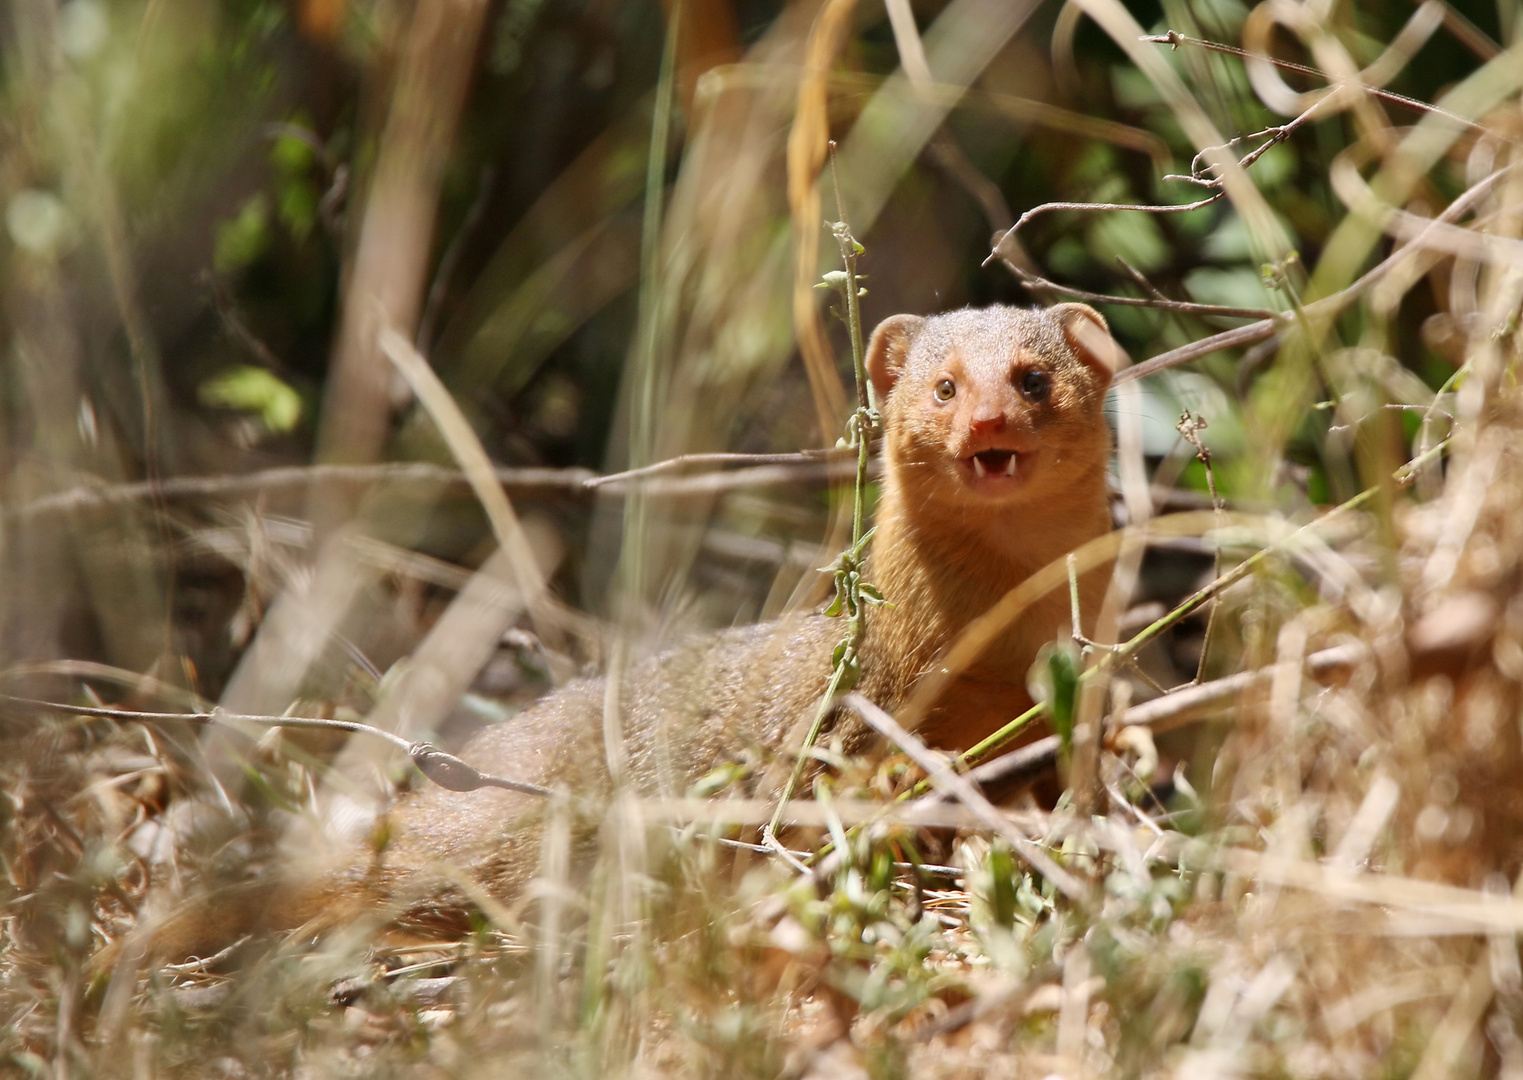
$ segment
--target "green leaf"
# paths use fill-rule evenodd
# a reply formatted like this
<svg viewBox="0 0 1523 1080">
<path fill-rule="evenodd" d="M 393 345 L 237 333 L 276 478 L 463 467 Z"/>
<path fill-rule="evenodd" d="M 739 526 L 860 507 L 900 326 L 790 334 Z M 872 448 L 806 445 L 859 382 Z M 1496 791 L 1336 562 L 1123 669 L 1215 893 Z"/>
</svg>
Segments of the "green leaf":
<svg viewBox="0 0 1523 1080">
<path fill-rule="evenodd" d="M 258 414 L 267 430 L 273 433 L 284 433 L 294 428 L 301 416 L 302 406 L 300 394 L 267 370 L 250 366 L 240 366 L 225 371 L 203 383 L 199 390 L 199 398 L 204 405 Z"/>
<path fill-rule="evenodd" d="M 719 793 L 739 779 L 743 779 L 749 772 L 746 766 L 738 762 L 726 762 L 717 767 L 694 783 L 689 789 L 688 796 L 694 798 L 707 798 Z"/>
<path fill-rule="evenodd" d="M 1007 844 L 997 839 L 991 848 L 986 860 L 986 865 L 990 878 L 990 884 L 988 900 L 991 918 L 998 926 L 1009 927 L 1014 924 L 1019 905 L 1017 884 L 1019 877 L 1014 858 Z"/>
<path fill-rule="evenodd" d="M 1074 711 L 1079 673 L 1077 660 L 1071 649 L 1059 648 L 1049 653 L 1048 660 L 1049 671 L 1052 681 L 1052 695 L 1051 710 L 1053 727 L 1059 736 L 1062 750 L 1065 755 L 1071 753 L 1074 721 Z"/>
<path fill-rule="evenodd" d="M 282 134 L 275 140 L 271 149 L 271 161 L 279 171 L 287 175 L 305 174 L 311 169 L 315 158 L 313 147 L 304 139 L 291 134 Z"/>
<path fill-rule="evenodd" d="M 280 220 L 285 224 L 296 241 L 301 243 L 311 232 L 317 219 L 320 196 L 315 186 L 304 179 L 293 179 L 280 184 L 278 196 L 278 212 Z"/>
<path fill-rule="evenodd" d="M 267 224 L 268 214 L 267 200 L 263 194 L 257 194 L 245 202 L 235 217 L 219 226 L 214 251 L 213 262 L 216 270 L 224 272 L 240 269 L 248 265 L 261 255 L 268 245 L 269 236 Z"/>
<path fill-rule="evenodd" d="M 843 694 L 853 689 L 860 680 L 862 672 L 860 662 L 856 655 L 853 653 L 844 659 L 841 665 L 842 673 L 837 682 L 837 692 Z"/>
</svg>

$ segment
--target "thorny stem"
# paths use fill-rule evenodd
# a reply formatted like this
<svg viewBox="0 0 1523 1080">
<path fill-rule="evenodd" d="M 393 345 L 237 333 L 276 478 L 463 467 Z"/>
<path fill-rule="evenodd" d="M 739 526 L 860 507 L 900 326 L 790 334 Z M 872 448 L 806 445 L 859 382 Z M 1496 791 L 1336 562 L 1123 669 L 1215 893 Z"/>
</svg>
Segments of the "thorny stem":
<svg viewBox="0 0 1523 1080">
<path fill-rule="evenodd" d="M 865 630 L 866 606 L 884 602 L 879 592 L 862 577 L 869 531 L 864 531 L 867 475 L 872 441 L 882 424 L 869 392 L 859 301 L 862 292 L 855 264 L 864 250 L 851 233 L 842 202 L 835 154 L 836 146 L 832 140 L 829 145 L 839 220 L 828 225 L 839 246 L 843 270 L 826 276 L 820 287 L 834 287 L 844 295 L 845 307 L 837 311 L 847 325 L 850 334 L 857 391 L 858 407 L 848 420 L 846 444 L 857 449 L 857 467 L 853 495 L 853 524 L 851 546 L 839 556 L 835 567 L 836 597 L 826 614 L 847 616 L 847 632 L 834 651 L 832 674 L 771 819 L 763 831 L 763 841 L 771 850 L 783 850 L 775 836 L 787 804 L 797 789 L 811 752 L 835 706 L 836 698 L 850 690 L 860 678 L 860 646 Z"/>
<path fill-rule="evenodd" d="M 837 168 L 836 144 L 833 140 L 829 143 L 834 191 L 840 220 L 830 226 L 840 249 L 846 278 L 844 291 L 847 303 L 846 320 L 850 335 L 859 409 L 869 410 L 871 405 L 859 306 L 860 295 L 857 286 L 856 261 L 862 250 L 853 237 L 846 221 Z M 854 541 L 860 538 L 854 534 Z"/>
</svg>

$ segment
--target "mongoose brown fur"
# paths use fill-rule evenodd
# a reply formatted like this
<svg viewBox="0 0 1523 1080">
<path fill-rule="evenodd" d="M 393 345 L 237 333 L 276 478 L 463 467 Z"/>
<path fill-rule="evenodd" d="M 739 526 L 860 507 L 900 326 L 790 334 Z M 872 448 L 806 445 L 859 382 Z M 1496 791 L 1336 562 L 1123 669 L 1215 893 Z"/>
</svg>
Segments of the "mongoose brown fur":
<svg viewBox="0 0 1523 1080">
<path fill-rule="evenodd" d="M 883 414 L 886 460 L 867 575 L 893 606 L 871 608 L 862 647 L 862 694 L 894 710 L 968 624 L 1035 571 L 1110 528 L 1105 479 L 1110 443 L 1101 408 L 1119 353 L 1097 312 L 1076 303 L 1045 310 L 993 307 L 928 317 L 895 316 L 874 330 L 867 363 Z M 795 748 L 825 689 L 843 622 L 813 613 L 691 640 L 631 668 L 620 686 L 625 778 L 642 794 L 679 795 L 718 764 L 751 750 L 785 757 Z M 496 789 L 460 793 L 427 785 L 402 797 L 386 816 L 389 840 L 378 853 L 369 847 L 345 869 L 287 889 L 269 905 L 269 921 L 292 926 L 321 913 L 335 921 L 362 909 L 390 911 L 402 924 L 442 931 L 460 927 L 469 905 L 456 882 L 466 874 L 499 899 L 513 898 L 539 871 L 544 799 Z M 573 792 L 586 805 L 605 801 L 612 791 L 603 738 L 605 683 L 586 678 L 559 689 L 521 715 L 480 731 L 459 753 L 480 771 Z M 962 749 L 1011 719 L 1030 704 L 1025 679 L 1040 647 L 1069 630 L 1069 597 L 1060 589 L 1039 602 L 945 691 L 919 732 L 931 745 Z M 1103 573 L 1082 578 L 1083 611 L 1096 612 L 1105 586 Z"/>
</svg>

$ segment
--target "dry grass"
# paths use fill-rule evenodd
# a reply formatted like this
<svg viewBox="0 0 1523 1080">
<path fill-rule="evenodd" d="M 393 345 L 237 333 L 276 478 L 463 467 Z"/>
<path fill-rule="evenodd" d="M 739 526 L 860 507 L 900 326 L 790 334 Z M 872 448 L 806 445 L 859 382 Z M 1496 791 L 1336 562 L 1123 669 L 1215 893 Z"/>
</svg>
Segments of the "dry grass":
<svg viewBox="0 0 1523 1080">
<path fill-rule="evenodd" d="M 186 895 L 242 904 L 305 839 L 361 817 L 406 778 L 397 758 L 311 732 L 240 739 L 183 721 L 140 724 L 15 704 L 4 708 L 0 1063 L 17 1076 L 497 1076 L 950 1077 L 1523 1076 L 1523 396 L 1523 168 L 1517 44 L 1469 72 L 1427 107 L 1370 95 L 1360 77 L 1389 80 L 1434 32 L 1473 33 L 1433 0 L 1383 54 L 1343 24 L 1262 4 L 1249 15 L 1244 42 L 1266 47 L 1274 20 L 1342 87 L 1320 100 L 1292 90 L 1270 66 L 1150 44 L 1115 0 L 1082 0 L 1058 19 L 1056 56 L 1082 8 L 1151 80 L 1151 125 L 1198 147 L 1197 186 L 1233 204 L 1275 314 L 1212 348 L 1247 348 L 1212 384 L 1241 440 L 1212 464 L 1229 506 L 1170 490 L 1194 450 L 1144 455 L 1137 398 L 1119 395 L 1119 553 L 1104 645 L 1086 650 L 1071 743 L 1046 760 L 1067 790 L 1056 806 L 993 811 L 953 783 L 948 797 L 884 806 L 918 778 L 913 741 L 859 760 L 835 747 L 788 840 L 802 854 L 835 849 L 811 874 L 743 843 L 771 813 L 762 803 L 618 799 L 589 851 L 573 850 L 564 814 L 549 814 L 543 876 L 523 898 L 478 897 L 472 933 L 424 943 L 384 933 L 385 913 L 332 934 L 236 937 L 215 957 L 140 971 L 112 947 Z M 123 485 L 121 461 L 98 467 L 106 495 L 73 494 L 31 457 L 12 462 L 5 517 L 15 567 L 53 566 L 48 529 L 68 521 L 93 590 L 105 662 L 7 659 L 6 692 L 135 709 L 203 712 L 190 653 L 133 637 L 201 635 L 240 660 L 220 701 L 232 712 L 366 717 L 408 741 L 449 729 L 462 691 L 495 671 L 497 693 L 471 699 L 477 722 L 649 634 L 807 605 L 841 529 L 776 485 L 827 480 L 817 458 L 730 477 L 605 485 L 582 549 L 567 551 L 566 505 L 592 497 L 587 473 L 493 472 L 473 425 L 403 335 L 359 321 L 344 348 L 396 360 L 423 404 L 398 439 L 459 466 L 482 501 L 500 553 L 472 572 L 423 551 L 424 522 L 461 478 L 438 468 L 370 488 L 354 519 L 307 524 L 257 507 L 208 521 L 168 504 L 232 491 Z M 814 226 L 823 138 L 843 129 L 842 182 L 857 234 L 867 236 L 899 177 L 1020 21 L 972 2 L 951 5 L 916 61 L 881 85 L 832 78 L 830 63 L 852 32 L 851 5 L 828 0 L 817 22 L 790 8 L 750 48 L 746 64 L 716 68 L 694 87 L 679 52 L 655 96 L 691 110 L 679 179 L 661 203 L 665 144 L 654 147 L 641 301 L 612 468 L 714 449 L 761 428 L 785 446 L 808 438 L 768 413 L 832 415 L 844 399 L 809 290 L 815 270 L 798 230 Z M 511 354 L 537 365 L 571 330 L 533 330 L 531 314 L 581 272 L 587 289 L 563 300 L 577 326 L 637 274 L 598 245 L 631 232 L 615 207 L 493 306 L 472 291 L 442 341 L 469 373 Z M 1256 144 L 1227 146 L 1212 123 L 1259 101 L 1290 121 L 1271 142 L 1321 124 L 1320 163 L 1340 204 L 1310 268 L 1258 186 Z M 1133 274 L 1118 288 L 1157 321 L 1147 375 L 1198 357 L 1225 313 L 1170 302 Z M 36 254 L 10 293 L 16 355 L 43 348 L 69 324 L 55 264 Z M 1152 640 L 1214 557 L 1210 648 L 1197 673 L 1187 634 Z M 562 558 L 618 595 L 606 628 L 545 590 Z M 109 198 L 90 202 L 127 336 L 141 328 Z M 235 587 L 207 586 L 196 618 L 154 597 L 171 562 L 184 574 L 236 565 Z M 596 156 L 537 204 L 510 239 L 525 244 L 593 184 Z M 32 71 L 16 128 L 44 131 L 59 73 Z M 1039 296 L 1055 287 L 1012 232 L 996 248 Z M 1150 544 L 1190 554 L 1184 588 L 1142 555 Z M 147 411 L 158 374 L 152 347 L 132 339 Z M 955 146 L 938 150 L 949 174 L 988 196 Z M 1158 148 L 1159 136 L 1118 125 L 1090 136 Z M 97 176 L 74 130 L 59 167 Z M 810 375 L 777 376 L 798 339 L 808 346 Z M 1413 373 L 1437 355 L 1452 361 L 1442 388 Z M 922 49 L 904 9 L 895 20 L 901 54 Z M 1400 321 L 1431 307 L 1423 352 Z M 1211 695 L 1170 684 L 1243 674 Z M 401 185 L 390 197 L 431 209 L 436 196 Z M 18 580 L 9 618 L 45 584 Z M 72 404 L 38 421 L 69 428 Z M 480 280 L 517 273 L 505 255 Z"/>
</svg>

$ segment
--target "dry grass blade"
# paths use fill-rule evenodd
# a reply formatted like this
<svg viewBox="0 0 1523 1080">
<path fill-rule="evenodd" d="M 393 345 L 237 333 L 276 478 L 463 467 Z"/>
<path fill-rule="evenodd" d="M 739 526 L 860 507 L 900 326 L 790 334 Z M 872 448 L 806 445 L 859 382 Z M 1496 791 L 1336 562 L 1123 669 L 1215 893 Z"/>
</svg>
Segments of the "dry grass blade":
<svg viewBox="0 0 1523 1080">
<path fill-rule="evenodd" d="M 439 429 L 485 511 L 498 542 L 506 556 L 509 570 L 523 602 L 535 617 L 543 634 L 554 634 L 554 627 L 543 623 L 543 606 L 546 594 L 544 573 L 538 566 L 527 537 L 497 477 L 492 462 L 466 417 L 425 359 L 404 336 L 389 327 L 381 331 L 379 346 L 407 381 Z"/>
<path fill-rule="evenodd" d="M 1055 863 L 1036 845 L 1011 827 L 1007 820 L 984 796 L 885 712 L 859 694 L 846 695 L 842 703 L 854 710 L 871 727 L 905 753 L 929 774 L 935 784 L 947 790 L 972 811 L 982 824 L 1002 836 L 1020 856 L 1076 903 L 1087 903 L 1088 891 L 1084 885 Z"/>
</svg>

